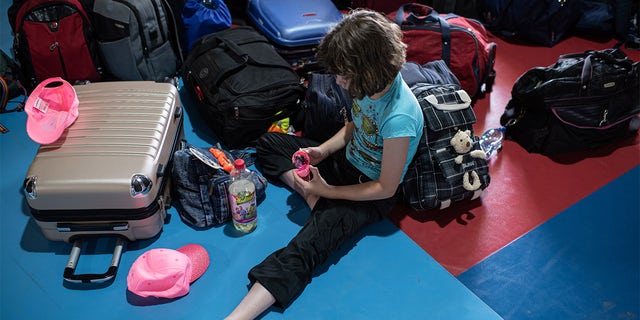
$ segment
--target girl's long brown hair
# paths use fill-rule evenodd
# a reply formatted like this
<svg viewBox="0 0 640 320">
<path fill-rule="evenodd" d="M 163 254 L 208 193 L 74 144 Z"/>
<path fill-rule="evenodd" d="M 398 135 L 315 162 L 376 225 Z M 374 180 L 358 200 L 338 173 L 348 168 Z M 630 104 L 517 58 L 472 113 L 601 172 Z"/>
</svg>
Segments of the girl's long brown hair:
<svg viewBox="0 0 640 320">
<path fill-rule="evenodd" d="M 402 40 L 402 33 L 399 26 L 380 13 L 364 9 L 353 10 L 325 36 L 319 45 L 317 55 L 318 62 L 330 73 L 341 75 L 350 79 L 349 93 L 360 100 L 365 96 L 371 96 L 383 90 L 387 85 L 393 81 L 405 62 L 406 52 L 406 45 Z"/>
</svg>

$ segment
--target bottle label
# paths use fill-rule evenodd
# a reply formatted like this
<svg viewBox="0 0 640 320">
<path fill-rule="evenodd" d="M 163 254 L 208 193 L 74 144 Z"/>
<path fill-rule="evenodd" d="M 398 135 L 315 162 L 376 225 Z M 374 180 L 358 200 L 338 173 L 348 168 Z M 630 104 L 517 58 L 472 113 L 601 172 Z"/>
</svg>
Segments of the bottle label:
<svg viewBox="0 0 640 320">
<path fill-rule="evenodd" d="M 237 222 L 242 224 L 249 223 L 256 219 L 257 207 L 256 205 L 255 192 L 244 191 L 237 194 L 231 194 L 231 206 L 233 219 Z"/>
</svg>

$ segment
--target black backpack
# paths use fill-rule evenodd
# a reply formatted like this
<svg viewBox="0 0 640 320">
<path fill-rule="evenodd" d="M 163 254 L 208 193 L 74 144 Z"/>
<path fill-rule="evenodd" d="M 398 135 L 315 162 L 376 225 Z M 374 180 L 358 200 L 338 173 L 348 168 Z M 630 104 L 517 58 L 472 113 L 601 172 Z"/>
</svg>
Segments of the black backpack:
<svg viewBox="0 0 640 320">
<path fill-rule="evenodd" d="M 483 23 L 491 33 L 513 40 L 515 38 L 528 41 L 533 44 L 551 47 L 571 34 L 581 15 L 581 1 L 542 1 L 520 0 L 482 0 L 480 8 Z"/>
<path fill-rule="evenodd" d="M 206 118 L 209 126 L 227 147 L 234 148 L 252 145 L 261 134 L 265 133 L 274 121 L 284 119 L 299 111 L 304 90 L 299 78 L 288 63 L 278 54 L 268 40 L 254 29 L 247 26 L 241 26 L 224 30 L 201 37 L 193 46 L 184 64 L 182 74 L 184 85 L 191 98 Z"/>
</svg>

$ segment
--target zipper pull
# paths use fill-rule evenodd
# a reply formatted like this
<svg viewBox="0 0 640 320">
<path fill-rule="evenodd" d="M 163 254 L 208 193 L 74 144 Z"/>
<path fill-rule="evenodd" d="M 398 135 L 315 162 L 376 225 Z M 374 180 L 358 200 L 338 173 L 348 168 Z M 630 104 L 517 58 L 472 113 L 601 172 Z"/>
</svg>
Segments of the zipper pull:
<svg viewBox="0 0 640 320">
<path fill-rule="evenodd" d="M 59 45 L 59 44 L 57 41 L 55 42 L 54 43 L 50 45 L 49 49 L 50 51 L 54 51 Z"/>
<path fill-rule="evenodd" d="M 599 126 L 602 126 L 608 123 L 608 109 L 605 109 L 603 115 L 603 117 L 599 124 Z"/>
</svg>

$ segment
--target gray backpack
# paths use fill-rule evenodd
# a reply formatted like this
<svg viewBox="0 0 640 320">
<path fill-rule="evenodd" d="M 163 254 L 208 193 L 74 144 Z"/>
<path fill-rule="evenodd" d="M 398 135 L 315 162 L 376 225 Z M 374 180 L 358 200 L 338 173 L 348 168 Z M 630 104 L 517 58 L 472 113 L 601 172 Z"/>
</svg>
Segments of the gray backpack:
<svg viewBox="0 0 640 320">
<path fill-rule="evenodd" d="M 179 46 L 177 42 L 178 29 L 174 15 L 169 5 L 164 5 L 163 0 L 95 0 L 93 8 L 96 29 L 95 32 L 99 47 L 107 68 L 111 75 L 120 80 L 143 80 L 164 81 L 176 76 L 181 60 Z"/>
</svg>

